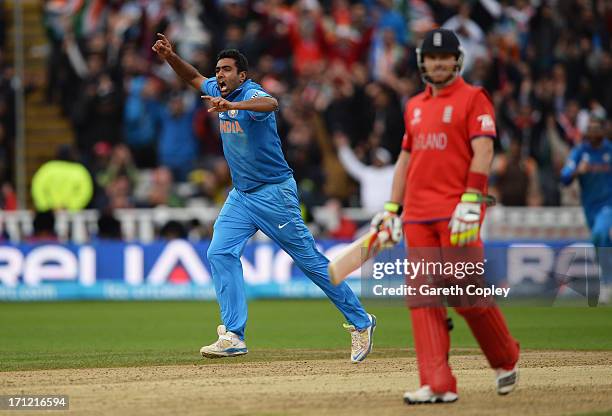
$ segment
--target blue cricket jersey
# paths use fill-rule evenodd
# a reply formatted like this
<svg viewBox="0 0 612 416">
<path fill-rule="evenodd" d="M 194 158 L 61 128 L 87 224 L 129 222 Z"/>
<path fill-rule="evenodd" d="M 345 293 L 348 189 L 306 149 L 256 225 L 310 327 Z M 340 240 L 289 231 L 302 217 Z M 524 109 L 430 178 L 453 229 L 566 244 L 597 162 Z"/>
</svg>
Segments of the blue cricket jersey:
<svg viewBox="0 0 612 416">
<path fill-rule="evenodd" d="M 581 188 L 581 198 L 584 210 L 589 226 L 592 227 L 597 213 L 605 206 L 612 206 L 612 143 L 605 138 L 599 148 L 592 147 L 586 140 L 573 148 L 561 173 L 561 180 L 563 184 L 568 185 L 571 183 L 574 173 L 581 162 L 585 161 L 589 163 L 591 171 L 578 177 Z"/>
<path fill-rule="evenodd" d="M 292 170 L 288 165 L 283 155 L 274 112 L 267 112 L 263 113 L 243 110 L 231 110 L 219 114 L 220 129 L 224 154 L 228 163 L 234 187 L 240 191 L 246 192 L 251 191 L 264 184 L 283 182 L 292 176 Z M 257 84 L 249 79 L 225 98 L 229 101 L 245 101 L 258 96 L 271 97 Z M 222 96 L 215 77 L 203 81 L 201 88 L 202 92 L 210 96 Z"/>
</svg>

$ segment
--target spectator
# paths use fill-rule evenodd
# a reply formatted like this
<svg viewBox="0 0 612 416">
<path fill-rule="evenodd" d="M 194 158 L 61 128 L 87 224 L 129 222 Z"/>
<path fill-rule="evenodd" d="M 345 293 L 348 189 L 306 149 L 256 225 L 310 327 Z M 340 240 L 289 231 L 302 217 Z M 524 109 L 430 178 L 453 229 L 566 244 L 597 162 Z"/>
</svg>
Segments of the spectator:
<svg viewBox="0 0 612 416">
<path fill-rule="evenodd" d="M 90 76 L 83 83 L 83 94 L 73 110 L 72 117 L 76 132 L 76 143 L 79 150 L 88 162 L 92 156 L 91 151 L 96 143 L 100 141 L 106 141 L 112 144 L 120 142 L 121 110 L 121 94 L 108 72 L 97 75 L 96 73 L 102 65 L 102 56 L 92 55 L 87 62 L 90 70 Z"/>
<path fill-rule="evenodd" d="M 539 184 L 537 165 L 533 158 L 523 156 L 520 141 L 516 139 L 512 139 L 507 154 L 500 154 L 495 157 L 492 168 L 491 181 L 493 186 L 490 192 L 497 196 L 498 201 L 503 205 L 510 206 L 537 206 L 541 205 L 541 192 Z"/>
<path fill-rule="evenodd" d="M 98 219 L 97 223 L 98 229 L 97 237 L 99 240 L 116 241 L 121 241 L 122 239 L 121 223 L 115 217 L 112 213 L 104 212 Z"/>
<path fill-rule="evenodd" d="M 173 184 L 172 172 L 166 167 L 157 167 L 152 174 L 152 181 L 143 205 L 150 207 L 158 206 L 159 205 L 173 207 L 178 207 L 183 205 L 183 202 L 180 197 L 176 194 Z"/>
<path fill-rule="evenodd" d="M 458 13 L 442 24 L 442 28 L 454 31 L 456 33 L 465 52 L 463 68 L 466 73 L 470 71 L 476 59 L 487 56 L 488 51 L 485 45 L 485 34 L 479 25 L 470 18 L 471 7 L 469 2 L 461 2 Z"/>
<path fill-rule="evenodd" d="M 401 143 L 405 128 L 400 104 L 397 95 L 393 89 L 385 84 L 373 83 L 367 87 L 367 92 L 373 104 L 374 110 L 374 123 L 370 135 L 369 140 L 371 147 L 384 147 L 391 152 L 393 161 L 400 153 Z"/>
<path fill-rule="evenodd" d="M 129 148 L 125 144 L 120 144 L 111 149 L 111 154 L 106 166 L 97 173 L 96 178 L 97 183 L 103 187 L 107 186 L 119 176 L 126 176 L 131 186 L 135 186 L 138 180 L 138 172 L 131 155 Z M 100 148 L 98 153 L 102 155 L 107 151 L 103 148 L 109 145 L 103 143 L 97 143 L 96 148 Z"/>
<path fill-rule="evenodd" d="M 135 202 L 133 196 L 133 187 L 128 176 L 124 173 L 120 173 L 112 178 L 105 188 L 106 194 L 108 198 L 107 208 L 112 210 L 117 209 L 135 208 Z"/>
<path fill-rule="evenodd" d="M 55 229 L 55 215 L 53 211 L 36 211 L 33 221 L 33 234 L 26 240 L 30 243 L 37 243 L 57 241 L 57 235 Z"/>
<path fill-rule="evenodd" d="M 567 103 L 564 111 L 560 113 L 557 120 L 562 130 L 565 141 L 572 146 L 579 143 L 582 136 L 582 132 L 580 126 L 580 108 L 579 104 L 576 100 L 572 100 Z"/>
<path fill-rule="evenodd" d="M 406 30 L 406 22 L 404 18 L 393 6 L 393 0 L 378 0 L 376 9 L 377 19 L 374 35 L 374 44 L 381 42 L 384 35 L 383 34 L 388 28 L 393 32 L 394 36 L 393 36 L 401 45 L 405 45 L 408 40 Z"/>
<path fill-rule="evenodd" d="M 396 34 L 390 27 L 382 30 L 382 37 L 381 41 L 375 44 L 372 49 L 371 56 L 372 75 L 375 80 L 384 82 L 388 82 L 393 79 L 397 68 L 404 58 L 405 50 L 396 40 Z"/>
<path fill-rule="evenodd" d="M 458 1 L 370 0 L 364 2 L 303 0 L 288 2 L 283 0 L 161 1 L 132 1 L 96 2 L 101 8 L 88 7 L 94 2 L 45 2 L 45 21 L 50 39 L 48 100 L 62 103 L 66 115 L 71 116 L 79 150 L 97 179 L 100 172 L 107 172 L 112 158 L 92 152 L 101 140 L 113 147 L 122 142 L 131 149 L 137 169 L 153 169 L 154 174 L 138 173 L 138 177 L 160 176 L 160 165 L 169 168 L 175 181 L 185 181 L 192 169 L 204 167 L 203 178 L 192 194 L 220 204 L 230 184 L 219 178 L 213 162 L 221 153 L 217 118 L 210 115 L 197 96 L 183 93 L 170 68 L 152 55 L 150 47 L 157 32 L 165 32 L 178 41 L 176 47 L 202 74 L 213 76 L 216 53 L 227 44 L 239 45 L 257 66 L 251 77 L 279 99 L 280 111 L 277 121 L 287 159 L 296 174 L 303 200 L 309 207 L 323 204 L 330 196 L 359 207 L 360 199 L 350 197 L 353 189 L 334 152 L 330 137 L 339 132 L 347 136 L 352 150 L 360 160 L 368 161 L 373 149 L 384 147 L 396 157 L 404 130 L 402 112 L 409 99 L 423 87 L 416 68 L 415 49 L 423 32 L 438 24 L 453 28 L 462 39 L 466 51 L 465 78 L 489 91 L 496 108 L 500 150 L 513 148 L 512 138 L 520 139 L 522 152 L 517 166 L 509 163 L 509 153 L 499 157 L 524 175 L 533 169 L 520 170 L 536 161 L 542 205 L 554 205 L 571 202 L 558 187 L 559 173 L 570 147 L 578 143 L 585 130 L 585 115 L 597 108 L 612 113 L 612 57 L 610 7 L 603 2 Z M 176 185 L 164 183 L 157 196 L 150 195 L 148 184 L 122 172 L 97 192 L 95 206 L 131 206 L 185 203 L 176 197 Z M 13 178 L 13 69 L 0 51 L 0 137 L 4 154 L 5 183 Z M 514 193 L 512 181 L 503 181 L 501 192 Z M 322 126 L 312 120 L 323 119 Z"/>
<path fill-rule="evenodd" d="M 294 59 L 293 63 L 294 70 L 297 75 L 307 74 L 306 75 L 320 71 L 324 64 L 326 45 L 324 30 L 320 17 L 320 7 L 317 0 L 300 0 L 297 4 L 297 11 L 298 15 L 291 23 L 289 27 L 289 36 L 292 46 Z"/>
<path fill-rule="evenodd" d="M 133 77 L 128 83 L 128 91 L 124 108 L 124 119 L 123 132 L 126 143 L 132 152 L 137 166 L 141 168 L 147 168 L 154 167 L 157 156 L 157 138 L 159 127 L 160 108 L 159 97 L 161 86 L 159 82 L 154 78 L 142 76 Z"/>
<path fill-rule="evenodd" d="M 193 169 L 197 153 L 197 142 L 194 134 L 193 123 L 197 102 L 193 101 L 186 103 L 188 97 L 180 93 L 174 93 L 169 98 L 167 106 L 161 110 L 161 128 L 159 140 L 159 163 L 168 167 L 171 171 L 175 179 L 179 181 L 185 181 L 189 172 Z"/>
<path fill-rule="evenodd" d="M 326 230 L 326 234 L 329 238 L 347 240 L 353 240 L 357 231 L 357 225 L 354 221 L 342 214 L 342 206 L 340 200 L 336 198 L 330 198 L 323 207 L 326 212 L 324 223 Z"/>
<path fill-rule="evenodd" d="M 85 167 L 76 161 L 75 152 L 71 147 L 63 146 L 58 150 L 57 158 L 42 165 L 34 175 L 32 179 L 32 198 L 37 211 L 63 210 L 78 211 L 84 209 L 91 200 L 93 193 L 93 184 L 91 176 Z"/>
<path fill-rule="evenodd" d="M 334 138 L 338 151 L 339 158 L 343 166 L 350 175 L 360 183 L 361 206 L 370 212 L 374 213 L 380 210 L 382 202 L 389 200 L 391 187 L 393 179 L 394 166 L 391 162 L 391 154 L 385 149 L 381 147 L 377 148 L 373 151 L 373 166 L 367 166 L 359 160 L 351 149 L 347 137 L 341 133 L 337 133 Z"/>
<path fill-rule="evenodd" d="M 186 239 L 188 235 L 185 227 L 179 221 L 171 220 L 164 224 L 160 230 L 159 235 L 161 239 L 166 240 L 182 239 Z"/>
<path fill-rule="evenodd" d="M 210 164 L 210 169 L 198 169 L 193 171 L 190 176 L 190 181 L 199 188 L 197 195 L 200 195 L 220 206 L 225 200 L 231 188 L 231 179 L 228 166 L 224 158 L 215 158 Z"/>
<path fill-rule="evenodd" d="M 8 182 L 6 182 L 1 185 L 0 202 L 0 210 L 7 211 L 13 211 L 17 210 L 18 206 L 17 200 L 17 196 L 12 185 Z"/>
<path fill-rule="evenodd" d="M 103 209 L 110 208 L 130 208 L 135 206 L 133 192 L 138 184 L 139 175 L 128 147 L 124 144 L 120 144 L 111 149 L 107 143 L 103 142 L 98 142 L 93 150 L 96 156 L 95 162 L 100 164 L 95 167 L 95 176 L 97 188 L 95 202 L 97 207 Z M 110 153 L 110 157 L 106 157 L 106 152 Z"/>
</svg>

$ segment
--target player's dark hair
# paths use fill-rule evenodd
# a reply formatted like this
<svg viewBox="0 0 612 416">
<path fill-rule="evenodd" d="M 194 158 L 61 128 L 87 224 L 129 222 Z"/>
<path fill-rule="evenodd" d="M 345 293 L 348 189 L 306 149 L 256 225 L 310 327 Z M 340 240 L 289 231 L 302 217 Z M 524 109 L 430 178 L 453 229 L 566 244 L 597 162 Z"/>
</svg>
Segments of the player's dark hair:
<svg viewBox="0 0 612 416">
<path fill-rule="evenodd" d="M 217 56 L 217 63 L 220 59 L 227 58 L 234 59 L 238 72 L 248 72 L 248 61 L 245 55 L 236 49 L 225 49 L 220 52 Z"/>
</svg>

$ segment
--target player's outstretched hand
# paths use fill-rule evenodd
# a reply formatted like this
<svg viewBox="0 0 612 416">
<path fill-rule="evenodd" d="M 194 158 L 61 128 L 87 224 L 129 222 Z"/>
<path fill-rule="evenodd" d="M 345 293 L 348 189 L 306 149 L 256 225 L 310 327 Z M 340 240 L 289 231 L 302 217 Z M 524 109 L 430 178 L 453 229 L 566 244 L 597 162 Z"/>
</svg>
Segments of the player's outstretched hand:
<svg viewBox="0 0 612 416">
<path fill-rule="evenodd" d="M 159 57 L 165 60 L 173 53 L 172 46 L 170 42 L 163 33 L 157 33 L 158 39 L 152 47 L 152 50 L 157 53 Z"/>
<path fill-rule="evenodd" d="M 207 112 L 224 112 L 233 109 L 233 103 L 221 97 L 214 97 L 205 95 L 200 97 L 209 103 L 210 107 Z"/>
</svg>

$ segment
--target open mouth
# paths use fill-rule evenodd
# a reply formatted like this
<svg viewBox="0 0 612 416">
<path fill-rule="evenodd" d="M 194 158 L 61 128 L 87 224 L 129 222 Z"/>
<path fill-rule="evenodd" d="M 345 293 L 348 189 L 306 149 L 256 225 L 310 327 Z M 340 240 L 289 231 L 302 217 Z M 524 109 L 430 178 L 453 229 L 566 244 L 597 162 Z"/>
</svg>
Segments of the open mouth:
<svg viewBox="0 0 612 416">
<path fill-rule="evenodd" d="M 224 80 L 219 80 L 218 83 L 219 88 L 222 93 L 226 92 L 228 91 L 228 87 Z"/>
</svg>

